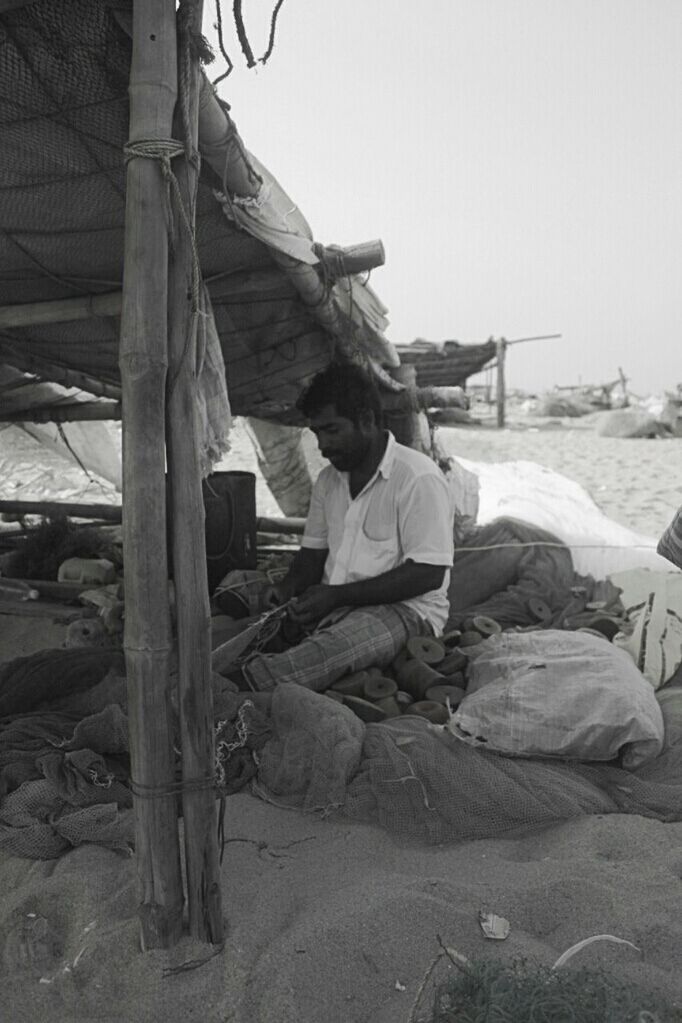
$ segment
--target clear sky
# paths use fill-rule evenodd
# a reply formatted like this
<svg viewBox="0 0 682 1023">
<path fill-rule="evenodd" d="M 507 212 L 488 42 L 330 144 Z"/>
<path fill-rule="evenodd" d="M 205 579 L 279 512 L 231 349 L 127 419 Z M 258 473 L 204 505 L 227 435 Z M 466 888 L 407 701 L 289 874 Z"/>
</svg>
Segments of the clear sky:
<svg viewBox="0 0 682 1023">
<path fill-rule="evenodd" d="M 682 0 L 294 0 L 285 0 L 279 16 L 276 48 L 267 66 L 248 71 L 233 30 L 232 3 L 222 0 L 227 46 L 236 68 L 218 89 L 229 103 L 246 146 L 264 162 L 304 212 L 318 241 L 343 245 L 381 237 L 386 248 L 386 265 L 372 274 L 372 284 L 390 311 L 389 338 L 403 344 L 417 337 L 466 341 L 562 332 L 563 340 L 515 346 L 509 357 L 509 384 L 530 389 L 615 379 L 620 364 L 640 394 L 682 382 Z M 273 0 L 243 0 L 246 25 L 256 57 L 265 52 Z M 206 0 L 205 32 L 214 42 L 215 0 Z M 221 59 L 208 70 L 213 78 L 225 68 Z"/>
</svg>

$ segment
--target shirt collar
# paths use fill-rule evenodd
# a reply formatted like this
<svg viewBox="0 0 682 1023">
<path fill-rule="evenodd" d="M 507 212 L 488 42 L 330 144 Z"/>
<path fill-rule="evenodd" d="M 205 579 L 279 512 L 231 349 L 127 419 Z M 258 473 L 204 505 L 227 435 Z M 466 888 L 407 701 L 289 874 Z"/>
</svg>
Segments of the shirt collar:
<svg viewBox="0 0 682 1023">
<path fill-rule="evenodd" d="M 383 476 L 385 479 L 389 479 L 395 462 L 396 448 L 397 443 L 394 436 L 390 430 L 386 430 L 387 440 L 385 451 L 379 464 L 373 475 L 363 489 L 362 493 L 376 480 L 379 475 Z M 341 472 L 335 470 L 338 478 L 344 481 L 348 488 L 349 474 L 347 471 Z"/>
<path fill-rule="evenodd" d="M 390 430 L 386 430 L 387 442 L 385 451 L 376 473 L 381 475 L 386 479 L 390 478 L 395 459 L 396 449 L 396 441 L 394 436 Z"/>
</svg>

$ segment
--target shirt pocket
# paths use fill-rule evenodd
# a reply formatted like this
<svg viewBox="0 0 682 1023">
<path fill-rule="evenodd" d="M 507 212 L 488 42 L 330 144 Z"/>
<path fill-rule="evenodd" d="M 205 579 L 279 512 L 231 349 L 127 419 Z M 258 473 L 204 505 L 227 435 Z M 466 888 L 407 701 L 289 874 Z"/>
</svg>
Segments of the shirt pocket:
<svg viewBox="0 0 682 1023">
<path fill-rule="evenodd" d="M 394 515 L 387 515 L 385 506 L 370 504 L 361 526 L 362 540 L 367 543 L 376 543 L 381 544 L 393 542 L 397 546 L 397 529 Z"/>
<path fill-rule="evenodd" d="M 399 565 L 399 547 L 397 535 L 393 535 L 380 539 L 368 536 L 364 528 L 359 531 L 353 564 L 356 575 L 365 578 L 371 578 L 391 570 Z"/>
</svg>

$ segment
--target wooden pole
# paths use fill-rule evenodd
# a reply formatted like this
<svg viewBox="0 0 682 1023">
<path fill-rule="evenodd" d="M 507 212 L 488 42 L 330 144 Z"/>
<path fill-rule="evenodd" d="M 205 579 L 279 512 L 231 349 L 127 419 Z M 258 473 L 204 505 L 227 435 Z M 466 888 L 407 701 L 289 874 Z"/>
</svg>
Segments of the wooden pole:
<svg viewBox="0 0 682 1023">
<path fill-rule="evenodd" d="M 181 936 L 183 900 L 175 794 L 172 787 L 175 779 L 170 692 L 171 629 L 168 601 L 165 496 L 165 386 L 167 367 L 167 289 L 168 245 L 164 182 L 157 160 L 137 157 L 130 159 L 127 171 L 124 278 L 119 361 L 123 396 L 123 537 L 126 609 L 124 643 L 127 669 L 131 759 L 136 825 L 136 853 L 140 900 L 141 941 L 143 949 L 172 946 Z M 133 10 L 133 47 L 130 81 L 130 140 L 170 139 L 177 86 L 175 0 L 135 0 Z"/>
<path fill-rule="evenodd" d="M 119 505 L 91 504 L 81 504 L 66 502 L 25 501 L 11 500 L 0 500 L 0 513 L 7 513 L 21 515 L 41 515 L 45 517 L 66 517 L 103 520 L 111 524 L 119 524 L 122 520 L 122 509 Z"/>
<path fill-rule="evenodd" d="M 116 421 L 121 419 L 121 405 L 117 402 L 104 401 L 102 402 L 76 402 L 38 406 L 34 408 L 21 409 L 8 413 L 0 413 L 0 422 L 31 422 L 36 423 L 59 422 Z"/>
<path fill-rule="evenodd" d="M 16 305 L 0 307 L 0 328 L 23 327 L 77 321 L 95 317 L 119 317 L 121 310 L 121 292 L 114 292 L 95 295 L 86 295 L 57 300 L 27 303 Z"/>
<path fill-rule="evenodd" d="M 224 938 L 216 809 L 213 715 L 210 612 L 207 575 L 200 455 L 201 425 L 198 420 L 197 337 L 198 309 L 193 309 L 193 287 L 196 281 L 193 251 L 187 226 L 177 210 L 175 220 L 178 225 L 169 272 L 169 384 L 167 406 L 168 467 L 177 625 L 178 663 L 178 698 L 182 754 L 184 836 L 189 932 L 198 939 L 220 945 Z M 199 62 L 190 56 L 186 38 L 191 24 L 201 31 L 203 0 L 194 0 L 180 6 L 179 74 L 189 119 L 191 152 L 197 152 L 199 77 Z M 174 166 L 192 232 L 195 225 L 193 202 L 198 176 L 197 166 L 183 157 Z M 176 135 L 183 139 L 188 126 L 176 117 Z"/>
<path fill-rule="evenodd" d="M 35 356 L 24 349 L 19 349 L 14 345 L 5 344 L 0 338 L 0 359 L 12 368 L 21 372 L 35 375 L 46 381 L 61 384 L 66 387 L 77 387 L 96 396 L 106 397 L 119 401 L 121 396 L 121 390 L 118 384 L 107 383 L 96 379 L 89 375 L 73 369 L 64 367 Z"/>
<path fill-rule="evenodd" d="M 496 384 L 497 422 L 497 428 L 504 428 L 505 424 L 505 402 L 506 398 L 505 387 L 505 359 L 507 343 L 504 338 L 500 338 L 496 343 L 496 355 L 497 361 Z"/>
</svg>

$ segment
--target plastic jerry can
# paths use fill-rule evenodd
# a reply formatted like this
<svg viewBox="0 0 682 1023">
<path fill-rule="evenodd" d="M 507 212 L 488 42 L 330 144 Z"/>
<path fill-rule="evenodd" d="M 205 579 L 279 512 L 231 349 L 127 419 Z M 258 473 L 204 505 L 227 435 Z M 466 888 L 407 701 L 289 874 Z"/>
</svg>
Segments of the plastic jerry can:
<svg viewBox="0 0 682 1023">
<path fill-rule="evenodd" d="M 86 585 L 101 586 L 114 582 L 116 578 L 116 572 L 114 564 L 106 558 L 90 559 L 77 557 L 65 560 L 60 566 L 58 572 L 58 582 L 74 582 Z"/>
</svg>

